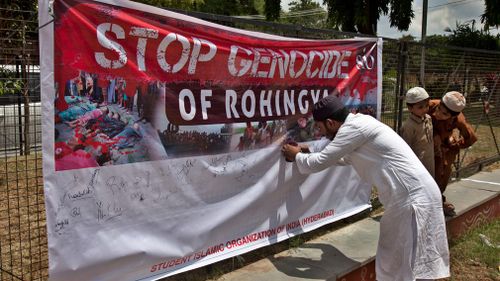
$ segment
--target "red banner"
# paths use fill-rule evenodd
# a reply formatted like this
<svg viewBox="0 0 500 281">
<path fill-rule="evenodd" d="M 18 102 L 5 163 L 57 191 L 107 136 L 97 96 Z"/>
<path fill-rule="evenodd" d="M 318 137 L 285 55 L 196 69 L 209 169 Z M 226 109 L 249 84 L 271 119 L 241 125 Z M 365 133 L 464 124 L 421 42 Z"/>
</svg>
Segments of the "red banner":
<svg viewBox="0 0 500 281">
<path fill-rule="evenodd" d="M 58 16 L 55 29 L 55 76 L 59 87 L 56 105 L 59 110 L 67 109 L 67 105 L 63 98 L 65 91 L 64 85 L 84 71 L 90 74 L 105 87 L 109 79 L 119 77 L 126 82 L 123 92 L 126 97 L 133 98 L 139 86 L 158 81 L 164 82 L 167 89 L 165 109 L 168 120 L 176 125 L 212 124 L 283 119 L 288 116 L 305 115 L 310 111 L 313 103 L 323 96 L 332 93 L 363 102 L 368 91 L 377 87 L 377 43 L 376 39 L 364 40 L 299 40 L 277 37 L 261 38 L 255 34 L 244 34 L 234 31 L 120 7 L 83 1 L 70 0 L 56 2 L 55 11 Z"/>
</svg>

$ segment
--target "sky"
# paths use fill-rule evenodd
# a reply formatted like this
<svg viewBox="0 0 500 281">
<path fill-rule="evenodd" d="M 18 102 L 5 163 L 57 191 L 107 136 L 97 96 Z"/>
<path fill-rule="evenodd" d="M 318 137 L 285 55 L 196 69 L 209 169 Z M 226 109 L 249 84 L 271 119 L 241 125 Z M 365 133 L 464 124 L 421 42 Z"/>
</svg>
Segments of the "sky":
<svg viewBox="0 0 500 281">
<path fill-rule="evenodd" d="M 447 28 L 456 29 L 456 22 L 465 23 L 475 19 L 476 23 L 476 29 L 482 28 L 480 17 L 484 12 L 484 0 L 428 0 L 427 31 L 427 35 L 441 35 L 450 34 L 444 31 Z M 400 32 L 395 28 L 391 28 L 388 17 L 383 15 L 378 23 L 378 35 L 391 38 L 400 38 L 401 36 L 410 34 L 420 40 L 422 29 L 422 12 L 423 0 L 413 0 L 413 9 L 415 16 L 413 19 L 408 31 Z M 281 0 L 283 10 L 288 10 L 288 4 L 293 0 Z M 490 30 L 491 34 L 495 35 L 499 33 L 499 29 L 494 28 Z M 323 0 L 313 0 L 316 2 L 322 4 Z"/>
</svg>

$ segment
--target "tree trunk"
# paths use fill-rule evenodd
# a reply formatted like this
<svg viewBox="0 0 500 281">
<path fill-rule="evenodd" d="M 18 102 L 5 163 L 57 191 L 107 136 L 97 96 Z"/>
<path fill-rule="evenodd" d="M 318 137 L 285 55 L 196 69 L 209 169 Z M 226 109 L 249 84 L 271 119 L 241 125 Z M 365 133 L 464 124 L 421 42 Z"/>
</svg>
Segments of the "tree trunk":
<svg viewBox="0 0 500 281">
<path fill-rule="evenodd" d="M 360 23 L 356 26 L 358 26 L 358 31 L 361 33 L 371 35 L 376 35 L 377 27 L 378 8 L 375 2 L 378 2 L 376 1 L 368 1 L 370 0 L 364 2 L 366 6 L 364 10 L 365 12 L 365 21 L 362 23 Z"/>
</svg>

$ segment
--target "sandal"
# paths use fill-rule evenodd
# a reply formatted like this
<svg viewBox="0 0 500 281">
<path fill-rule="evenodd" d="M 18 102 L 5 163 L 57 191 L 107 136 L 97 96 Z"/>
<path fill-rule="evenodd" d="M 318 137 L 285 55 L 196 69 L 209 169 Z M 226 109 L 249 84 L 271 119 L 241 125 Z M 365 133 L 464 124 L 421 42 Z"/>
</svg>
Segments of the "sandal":
<svg viewBox="0 0 500 281">
<path fill-rule="evenodd" d="M 455 209 L 454 205 L 448 202 L 444 202 L 443 205 L 443 209 L 445 217 L 446 216 L 452 217 L 456 215 Z"/>
</svg>

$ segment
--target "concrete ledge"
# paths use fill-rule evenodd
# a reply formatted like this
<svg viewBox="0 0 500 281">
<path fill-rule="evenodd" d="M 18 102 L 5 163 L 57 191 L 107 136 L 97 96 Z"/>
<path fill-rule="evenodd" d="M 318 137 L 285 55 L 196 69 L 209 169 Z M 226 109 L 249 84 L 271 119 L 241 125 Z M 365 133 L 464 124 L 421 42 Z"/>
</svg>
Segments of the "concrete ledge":
<svg viewBox="0 0 500 281">
<path fill-rule="evenodd" d="M 287 250 L 256 262 L 222 276 L 217 280 L 233 281 L 306 280 L 375 281 L 375 256 L 379 232 L 379 222 L 380 216 L 366 218 L 317 238 L 309 241 L 297 248 Z M 449 238 L 454 238 L 462 234 L 470 229 L 499 217 L 500 213 L 500 169 L 492 172 L 481 172 L 465 179 L 451 183 L 446 191 L 446 196 L 456 207 L 457 217 L 447 218 L 447 227 Z"/>
<path fill-rule="evenodd" d="M 447 218 L 446 224 L 447 226 L 448 238 L 450 239 L 456 238 L 467 232 L 468 230 L 491 221 L 500 216 L 500 197 L 497 193 L 497 195 L 462 213 L 457 213 L 457 216 L 452 218 Z M 375 262 L 374 259 L 365 265 L 355 269 L 347 274 L 343 275 L 336 279 L 340 281 L 358 281 L 360 280 L 375 281 Z M 450 197 L 448 197 L 449 201 L 453 202 Z"/>
</svg>

